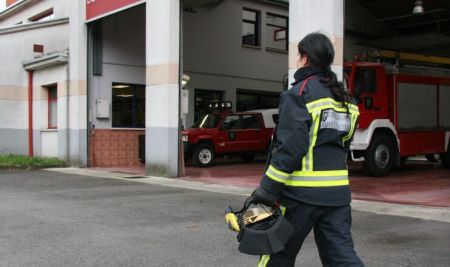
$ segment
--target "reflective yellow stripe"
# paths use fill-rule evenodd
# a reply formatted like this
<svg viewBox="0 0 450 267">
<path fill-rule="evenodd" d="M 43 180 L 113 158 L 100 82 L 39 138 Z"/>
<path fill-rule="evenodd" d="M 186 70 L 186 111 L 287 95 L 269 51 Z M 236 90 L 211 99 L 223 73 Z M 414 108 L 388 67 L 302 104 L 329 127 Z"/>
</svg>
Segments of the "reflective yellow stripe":
<svg viewBox="0 0 450 267">
<path fill-rule="evenodd" d="M 308 161 L 307 168 L 304 170 L 308 171 L 311 171 L 313 168 L 313 159 L 314 149 L 317 138 L 318 129 L 320 124 L 320 113 L 316 113 L 318 114 L 313 114 L 314 118 L 314 126 L 312 138 L 310 145 L 308 155 Z"/>
<path fill-rule="evenodd" d="M 335 100 L 331 98 L 322 98 L 324 99 L 319 99 L 315 101 L 306 104 L 307 108 L 310 113 L 317 109 L 332 108 L 336 110 L 341 110 L 346 112 L 348 110 L 342 104 L 342 103 Z M 349 111 L 355 113 L 359 114 L 359 111 L 357 106 L 351 103 L 346 102 L 347 107 Z"/>
<path fill-rule="evenodd" d="M 292 180 L 286 181 L 285 185 L 289 186 L 306 187 L 325 187 L 340 186 L 349 185 L 349 182 L 347 178 L 346 180 L 330 181 L 300 181 Z"/>
<path fill-rule="evenodd" d="M 271 165 L 270 165 L 265 174 L 270 178 L 276 181 L 281 183 L 285 183 L 286 180 L 289 179 L 289 174 L 278 170 L 274 167 Z"/>
<path fill-rule="evenodd" d="M 317 187 L 338 186 L 349 185 L 348 174 L 348 170 L 333 170 L 331 171 L 297 171 L 292 173 L 290 179 L 285 182 L 285 185 L 290 186 Z"/>
<path fill-rule="evenodd" d="M 267 264 L 270 258 L 270 255 L 263 255 L 260 257 L 260 261 L 258 263 L 257 267 L 265 267 Z"/>
<path fill-rule="evenodd" d="M 281 171 L 277 169 L 271 165 L 269 166 L 269 170 L 270 170 L 281 176 L 283 176 L 287 178 L 288 176 L 289 178 L 289 173 L 286 173 Z"/>
<path fill-rule="evenodd" d="M 275 176 L 268 172 L 266 172 L 266 175 L 271 179 L 280 183 L 285 183 L 286 181 L 285 179 L 281 179 Z"/>
<path fill-rule="evenodd" d="M 343 138 L 343 142 L 344 142 L 350 139 L 353 134 L 353 133 L 355 129 L 357 117 L 355 114 L 353 117 L 352 115 L 352 119 L 351 128 L 348 134 Z"/>
<path fill-rule="evenodd" d="M 331 170 L 329 171 L 296 171 L 292 173 L 292 176 L 316 176 L 320 177 L 331 176 L 348 176 L 348 170 Z"/>
</svg>

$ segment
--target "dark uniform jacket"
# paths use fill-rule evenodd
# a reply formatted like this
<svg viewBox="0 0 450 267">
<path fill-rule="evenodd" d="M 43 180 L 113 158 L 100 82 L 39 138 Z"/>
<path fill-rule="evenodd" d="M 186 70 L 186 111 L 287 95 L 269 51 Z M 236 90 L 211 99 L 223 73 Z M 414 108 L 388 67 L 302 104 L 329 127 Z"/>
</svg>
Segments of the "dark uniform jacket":
<svg viewBox="0 0 450 267">
<path fill-rule="evenodd" d="M 298 70 L 294 76 L 296 80 L 292 88 L 281 95 L 279 110 L 279 123 L 277 128 L 276 149 L 273 153 L 270 164 L 262 178 L 260 186 L 267 192 L 280 198 L 282 204 L 292 202 L 294 200 L 314 205 L 325 206 L 340 206 L 347 205 L 351 200 L 346 159 L 359 114 L 358 107 L 351 103 L 344 105 L 340 102 L 335 101 L 329 88 L 320 82 L 321 73 L 306 67 Z"/>
</svg>

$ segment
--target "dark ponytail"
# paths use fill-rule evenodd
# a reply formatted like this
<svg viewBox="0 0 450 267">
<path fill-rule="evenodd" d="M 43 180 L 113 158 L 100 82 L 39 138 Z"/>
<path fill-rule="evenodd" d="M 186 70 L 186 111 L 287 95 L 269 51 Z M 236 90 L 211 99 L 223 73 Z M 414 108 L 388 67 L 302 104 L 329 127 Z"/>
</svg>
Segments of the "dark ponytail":
<svg viewBox="0 0 450 267">
<path fill-rule="evenodd" d="M 320 78 L 320 82 L 327 86 L 330 90 L 335 100 L 342 103 L 347 109 L 347 104 L 351 99 L 344 87 L 343 83 L 338 81 L 335 73 L 331 69 L 331 65 L 334 59 L 334 49 L 330 40 L 324 35 L 320 33 L 310 33 L 301 40 L 298 45 L 298 50 L 301 57 L 307 55 L 309 66 L 316 71 L 320 72 L 324 75 Z"/>
</svg>

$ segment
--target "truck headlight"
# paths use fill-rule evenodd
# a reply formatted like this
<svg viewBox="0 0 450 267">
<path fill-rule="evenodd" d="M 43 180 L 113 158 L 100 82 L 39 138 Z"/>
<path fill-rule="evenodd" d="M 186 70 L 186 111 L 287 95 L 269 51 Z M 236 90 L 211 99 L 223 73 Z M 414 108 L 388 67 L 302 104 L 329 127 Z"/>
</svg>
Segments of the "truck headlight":
<svg viewBox="0 0 450 267">
<path fill-rule="evenodd" d="M 187 135 L 183 135 L 182 138 L 183 143 L 184 142 L 188 142 L 188 136 Z"/>
</svg>

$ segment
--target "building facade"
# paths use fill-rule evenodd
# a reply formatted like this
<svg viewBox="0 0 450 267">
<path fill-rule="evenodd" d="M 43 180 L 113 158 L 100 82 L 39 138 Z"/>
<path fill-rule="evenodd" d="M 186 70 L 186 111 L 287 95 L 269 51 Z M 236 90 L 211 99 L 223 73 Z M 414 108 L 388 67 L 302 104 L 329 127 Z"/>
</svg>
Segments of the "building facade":
<svg viewBox="0 0 450 267">
<path fill-rule="evenodd" d="M 206 112 L 210 101 L 231 101 L 236 111 L 277 107 L 280 92 L 286 89 L 295 69 L 296 46 L 299 40 L 309 32 L 319 31 L 328 35 L 335 45 L 336 53 L 334 70 L 341 74 L 343 58 L 344 1 L 326 0 L 326 5 L 319 5 L 313 0 L 276 1 L 234 0 L 184 0 L 123 0 L 112 2 L 105 0 L 72 1 L 64 0 L 22 0 L 14 3 L 0 13 L 0 109 L 0 153 L 28 154 L 66 159 L 76 166 L 138 165 L 139 135 L 145 135 L 145 162 L 147 175 L 178 176 L 180 167 L 180 132 L 183 127 L 189 127 Z"/>
</svg>

